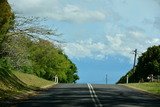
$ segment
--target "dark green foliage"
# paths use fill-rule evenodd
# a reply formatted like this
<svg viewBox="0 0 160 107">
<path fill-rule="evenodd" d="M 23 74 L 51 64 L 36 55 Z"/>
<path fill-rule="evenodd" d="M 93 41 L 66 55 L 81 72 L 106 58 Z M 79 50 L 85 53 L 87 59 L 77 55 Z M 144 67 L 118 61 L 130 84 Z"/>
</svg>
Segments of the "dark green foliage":
<svg viewBox="0 0 160 107">
<path fill-rule="evenodd" d="M 7 0 L 0 0 L 0 44 L 2 42 L 5 36 L 5 35 L 9 29 L 13 26 L 14 18 L 14 16 L 12 12 L 11 11 L 10 5 L 8 4 Z"/>
<path fill-rule="evenodd" d="M 160 75 L 160 46 L 151 46 L 153 47 L 149 47 L 146 52 L 143 53 L 142 56 L 141 55 L 138 59 L 138 62 L 136 67 L 135 72 L 133 70 L 129 71 L 126 75 L 119 80 L 118 83 L 125 83 L 127 74 L 131 74 L 129 76 L 129 82 L 146 82 L 148 81 L 147 78 L 150 74 L 154 74 L 152 75 L 155 76 Z"/>
<path fill-rule="evenodd" d="M 136 77 L 136 82 L 139 82 L 137 81 L 142 80 L 147 81 L 147 76 L 149 76 L 151 74 L 155 75 L 153 76 L 160 75 L 160 46 L 154 46 L 149 48 L 148 49 L 145 53 L 144 52 L 140 58 L 139 56 L 138 63 L 136 69 L 135 74 L 137 78 Z"/>
<path fill-rule="evenodd" d="M 126 83 L 127 77 L 128 74 L 128 81 L 129 83 L 133 82 L 131 83 L 135 82 L 134 71 L 132 68 L 126 75 L 121 77 L 119 81 L 116 83 Z"/>
</svg>

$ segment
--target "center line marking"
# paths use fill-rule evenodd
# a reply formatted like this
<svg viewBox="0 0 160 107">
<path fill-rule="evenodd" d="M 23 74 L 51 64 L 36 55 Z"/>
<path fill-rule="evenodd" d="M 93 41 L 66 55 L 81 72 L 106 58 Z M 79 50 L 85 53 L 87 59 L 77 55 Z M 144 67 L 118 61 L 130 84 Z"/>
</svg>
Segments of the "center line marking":
<svg viewBox="0 0 160 107">
<path fill-rule="evenodd" d="M 95 91 L 94 90 L 91 84 L 88 83 L 87 86 L 88 84 L 89 91 L 92 99 L 95 104 L 95 107 L 103 107 L 98 98 Z"/>
</svg>

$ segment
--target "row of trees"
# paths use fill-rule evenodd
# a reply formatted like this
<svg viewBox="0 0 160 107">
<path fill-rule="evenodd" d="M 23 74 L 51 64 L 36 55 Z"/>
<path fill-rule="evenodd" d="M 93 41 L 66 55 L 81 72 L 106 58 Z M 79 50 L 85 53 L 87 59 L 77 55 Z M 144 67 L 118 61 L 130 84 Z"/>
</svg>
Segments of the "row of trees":
<svg viewBox="0 0 160 107">
<path fill-rule="evenodd" d="M 148 48 L 147 51 L 142 54 L 143 55 L 138 58 L 138 62 L 135 68 L 136 69 L 131 69 L 125 76 L 121 77 L 121 79 L 116 83 L 124 83 L 126 82 L 127 74 L 129 78 L 129 82 L 133 83 L 134 82 L 146 82 L 148 81 L 147 77 L 152 74 L 155 76 L 160 75 L 160 45 L 158 46 L 153 46 Z"/>
<path fill-rule="evenodd" d="M 48 80 L 54 80 L 54 76 L 56 75 L 59 77 L 59 81 L 65 83 L 71 83 L 76 82 L 79 78 L 77 74 L 77 69 L 74 63 L 72 63 L 70 59 L 64 54 L 60 47 L 56 45 L 52 42 L 51 41 L 46 39 L 49 35 L 56 35 L 56 30 L 47 29 L 46 27 L 41 26 L 37 24 L 36 25 L 37 19 L 33 18 L 34 17 L 30 18 L 20 17 L 15 20 L 13 19 L 15 18 L 8 3 L 7 4 L 7 0 L 1 0 L 0 3 L 0 11 L 2 8 L 3 12 L 0 17 L 0 32 L 1 30 L 0 37 L 0 55 L 1 55 L 0 59 L 2 62 L 7 62 L 7 67 L 9 70 L 8 71 L 12 70 L 16 70 L 22 72 L 34 74 L 40 77 L 44 78 Z M 0 64 L 1 68 L 5 68 L 6 67 L 5 66 L 1 66 Z"/>
</svg>

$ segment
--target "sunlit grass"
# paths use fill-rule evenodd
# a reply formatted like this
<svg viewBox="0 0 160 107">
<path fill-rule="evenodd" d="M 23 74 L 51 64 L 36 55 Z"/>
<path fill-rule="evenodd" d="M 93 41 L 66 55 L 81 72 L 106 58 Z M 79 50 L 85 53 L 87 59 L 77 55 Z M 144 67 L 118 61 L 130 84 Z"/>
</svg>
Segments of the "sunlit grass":
<svg viewBox="0 0 160 107">
<path fill-rule="evenodd" d="M 151 82 L 147 83 L 136 83 L 124 84 L 127 86 L 131 87 L 145 91 L 147 91 L 147 92 L 155 94 L 160 95 L 160 83 L 156 82 Z"/>
<path fill-rule="evenodd" d="M 31 94 L 28 92 L 33 92 L 35 90 L 48 86 L 54 85 L 54 82 L 52 81 L 50 81 L 43 79 L 31 74 L 22 73 L 22 72 L 15 71 L 11 73 L 14 73 L 9 76 L 11 77 L 9 77 L 4 80 L 0 80 L 0 100 L 4 100 L 13 99 L 18 96 L 19 98 L 19 95 L 23 94 L 27 94 L 27 93 Z"/>
<path fill-rule="evenodd" d="M 20 72 L 14 71 L 13 73 L 23 82 L 27 84 L 28 86 L 39 87 L 40 88 L 48 85 L 52 85 L 55 83 L 53 81 L 49 81 L 42 78 L 40 78 L 32 74 L 28 74 Z"/>
</svg>

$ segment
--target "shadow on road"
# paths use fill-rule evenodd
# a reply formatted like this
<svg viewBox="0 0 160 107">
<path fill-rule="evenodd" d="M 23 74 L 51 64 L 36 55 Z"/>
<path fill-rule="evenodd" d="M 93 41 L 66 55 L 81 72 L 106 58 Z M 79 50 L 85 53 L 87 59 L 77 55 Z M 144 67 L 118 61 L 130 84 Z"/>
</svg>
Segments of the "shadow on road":
<svg viewBox="0 0 160 107">
<path fill-rule="evenodd" d="M 92 101 L 90 97 L 90 94 L 88 90 L 88 87 L 85 86 L 81 87 L 75 87 L 74 84 L 72 85 L 69 86 L 71 87 L 60 87 L 58 86 L 54 88 L 51 88 L 47 90 L 40 91 L 38 96 L 36 96 L 32 97 L 27 100 L 16 102 L 8 103 L 1 104 L 0 107 L 11 107 L 9 106 L 16 107 L 81 107 L 79 106 L 88 107 L 94 107 L 94 103 Z"/>
<path fill-rule="evenodd" d="M 95 105 L 91 98 L 87 85 L 83 84 L 61 84 L 49 89 L 40 91 L 38 96 L 36 96 L 32 97 L 27 100 L 16 102 L 8 103 L 10 102 L 1 103 L 0 107 L 46 107 L 95 107 Z M 104 106 L 102 107 L 160 107 L 160 99 L 155 98 L 148 95 L 149 94 L 139 92 L 135 90 L 130 89 L 122 86 L 114 85 L 93 85 L 95 91 L 101 104 Z"/>
<path fill-rule="evenodd" d="M 133 89 L 128 88 L 123 86 L 113 85 L 108 85 L 107 88 L 103 86 L 95 86 L 95 88 L 94 88 L 101 103 L 104 107 L 160 107 L 160 99 L 156 98 L 153 97 L 146 93 L 137 91 Z"/>
</svg>

